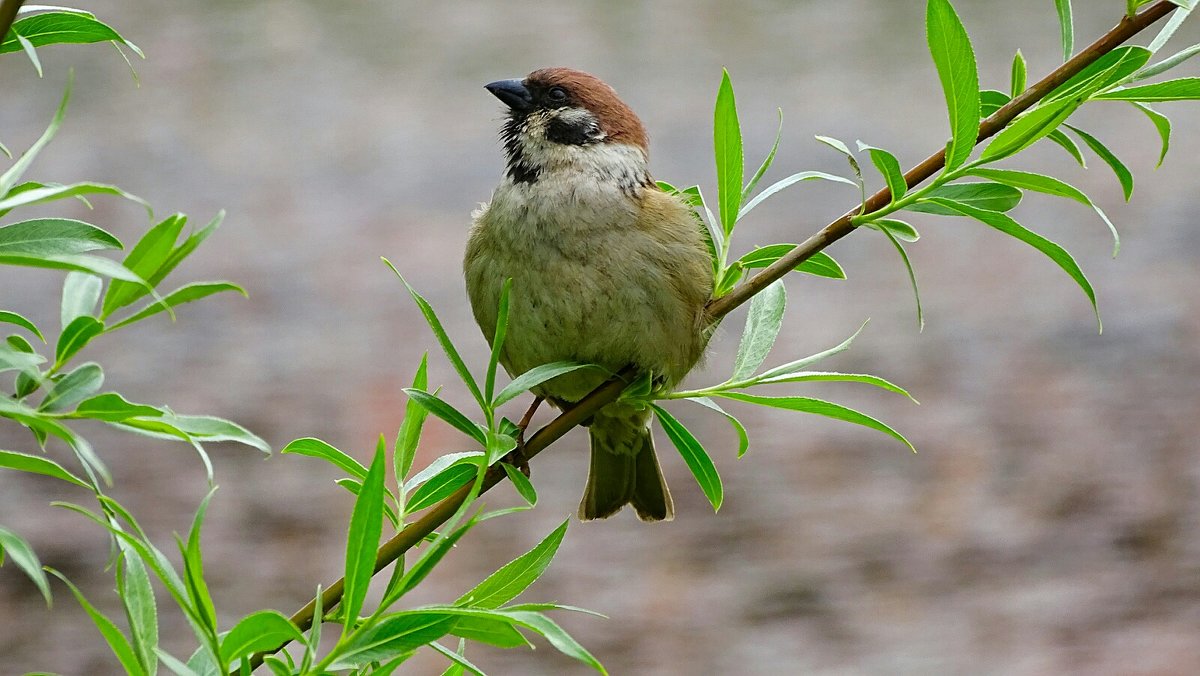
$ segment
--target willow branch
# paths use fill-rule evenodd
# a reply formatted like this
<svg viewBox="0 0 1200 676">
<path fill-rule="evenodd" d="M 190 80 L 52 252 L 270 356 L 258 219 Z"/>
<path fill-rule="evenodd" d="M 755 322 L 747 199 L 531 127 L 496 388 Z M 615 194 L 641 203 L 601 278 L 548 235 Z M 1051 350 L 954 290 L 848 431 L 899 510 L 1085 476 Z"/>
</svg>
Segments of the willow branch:
<svg viewBox="0 0 1200 676">
<path fill-rule="evenodd" d="M 25 0 L 0 0 L 0 40 L 6 37 L 13 22 L 20 8 L 23 4 Z"/>
<path fill-rule="evenodd" d="M 1173 11 L 1177 6 L 1166 0 L 1162 0 L 1133 17 L 1124 16 L 1116 26 L 1068 61 L 981 122 L 976 144 L 994 135 L 1017 116 L 1035 105 L 1057 87 L 1103 56 Z M 715 321 L 737 308 L 773 282 L 783 277 L 797 265 L 854 230 L 851 220 L 862 209 L 860 204 L 806 240 L 786 255 L 724 296 L 711 302 L 707 309 L 710 319 Z M 524 444 L 526 458 L 532 458 L 604 406 L 615 401 L 636 372 L 631 368 L 627 368 L 592 392 L 538 431 Z M 471 492 L 469 484 L 443 500 L 378 549 L 375 565 L 376 572 L 395 561 L 452 516 Z M 944 148 L 903 174 L 910 189 L 930 178 L 945 166 Z M 307 630 L 314 620 L 315 599 L 291 617 L 300 630 Z M 341 600 L 343 580 L 339 580 L 322 593 L 322 608 L 329 609 Z M 865 211 L 870 212 L 886 206 L 891 200 L 890 191 L 885 188 L 868 198 Z M 481 494 L 502 481 L 505 475 L 497 465 L 487 472 Z M 261 664 L 263 654 L 258 654 L 253 661 L 254 666 Z"/>
</svg>

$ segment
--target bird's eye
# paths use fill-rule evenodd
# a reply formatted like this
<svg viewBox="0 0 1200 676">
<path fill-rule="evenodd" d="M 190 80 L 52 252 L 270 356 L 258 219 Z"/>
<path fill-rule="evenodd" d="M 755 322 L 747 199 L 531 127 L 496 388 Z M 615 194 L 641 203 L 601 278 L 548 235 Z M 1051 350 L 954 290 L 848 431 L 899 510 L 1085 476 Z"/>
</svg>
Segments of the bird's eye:
<svg viewBox="0 0 1200 676">
<path fill-rule="evenodd" d="M 555 86 L 548 89 L 547 96 L 551 101 L 558 102 L 562 102 L 568 99 L 567 91 L 563 87 Z"/>
</svg>

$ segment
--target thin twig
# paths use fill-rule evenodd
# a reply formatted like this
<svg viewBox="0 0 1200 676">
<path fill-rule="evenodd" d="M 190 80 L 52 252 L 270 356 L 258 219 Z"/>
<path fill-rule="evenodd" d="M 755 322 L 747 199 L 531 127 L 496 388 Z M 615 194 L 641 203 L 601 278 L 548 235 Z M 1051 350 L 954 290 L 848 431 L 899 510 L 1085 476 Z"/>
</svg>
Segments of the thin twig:
<svg viewBox="0 0 1200 676">
<path fill-rule="evenodd" d="M 23 4 L 25 0 L 0 0 L 0 40 L 6 37 L 13 22 L 20 8 Z"/>
<path fill-rule="evenodd" d="M 1132 17 L 1124 16 L 1112 30 L 981 122 L 977 143 L 994 135 L 1021 113 L 1032 107 L 1055 88 L 1101 57 L 1173 11 L 1177 6 L 1166 0 L 1161 0 L 1144 11 Z M 776 262 L 708 306 L 709 317 L 715 321 L 737 308 L 771 283 L 783 277 L 800 263 L 854 230 L 851 219 L 861 208 L 856 207 L 812 236 Z M 618 398 L 626 383 L 636 374 L 630 367 L 595 390 L 545 426 L 526 442 L 526 457 L 531 458 L 600 409 Z M 378 550 L 375 566 L 377 572 L 396 560 L 453 515 L 469 494 L 470 485 L 464 487 L 434 506 L 419 519 L 407 526 Z M 910 189 L 928 179 L 945 166 L 945 148 L 906 172 L 904 177 Z M 341 600 L 343 580 L 339 580 L 322 593 L 322 608 L 329 609 Z M 315 600 L 292 616 L 291 620 L 303 631 L 312 625 Z M 892 197 L 886 187 L 867 200 L 867 213 L 886 206 Z M 498 466 L 487 473 L 481 494 L 503 480 L 504 474 Z M 251 660 L 254 667 L 261 665 L 264 653 L 259 653 Z"/>
</svg>

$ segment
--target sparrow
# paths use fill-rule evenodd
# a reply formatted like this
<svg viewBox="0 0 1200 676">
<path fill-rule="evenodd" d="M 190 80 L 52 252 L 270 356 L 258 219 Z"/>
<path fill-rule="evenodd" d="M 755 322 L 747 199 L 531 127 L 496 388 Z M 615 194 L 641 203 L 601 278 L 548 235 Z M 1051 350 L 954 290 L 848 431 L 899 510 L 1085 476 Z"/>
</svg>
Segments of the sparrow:
<svg viewBox="0 0 1200 676">
<path fill-rule="evenodd" d="M 495 333 L 501 285 L 511 277 L 509 324 L 499 360 L 512 377 L 549 362 L 572 361 L 599 365 L 602 369 L 580 369 L 547 381 L 532 391 L 561 408 L 575 402 L 628 365 L 651 375 L 655 388 L 669 391 L 700 361 L 708 340 L 705 307 L 713 291 L 713 271 L 705 232 L 691 207 L 678 196 L 659 189 L 648 170 L 648 136 L 640 120 L 608 84 L 587 73 L 567 68 L 545 68 L 521 78 L 488 83 L 485 88 L 509 108 L 500 134 L 508 163 L 489 203 L 475 211 L 464 261 L 466 286 L 475 319 L 489 341 Z M 587 485 L 578 511 L 581 521 L 610 517 L 629 503 L 643 521 L 671 520 L 675 509 L 656 456 L 650 428 L 651 409 L 616 401 L 596 412 L 589 425 L 591 455 Z"/>
</svg>

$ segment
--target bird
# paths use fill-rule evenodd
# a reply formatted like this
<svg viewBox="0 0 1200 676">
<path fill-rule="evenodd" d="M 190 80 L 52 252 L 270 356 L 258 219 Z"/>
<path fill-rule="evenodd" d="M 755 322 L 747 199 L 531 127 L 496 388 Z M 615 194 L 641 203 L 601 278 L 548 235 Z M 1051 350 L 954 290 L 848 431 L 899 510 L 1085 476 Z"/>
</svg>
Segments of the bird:
<svg viewBox="0 0 1200 676">
<path fill-rule="evenodd" d="M 705 308 L 713 293 L 713 266 L 705 228 L 693 209 L 675 192 L 662 190 L 648 172 L 648 135 L 640 119 L 606 82 L 583 71 L 558 67 L 538 69 L 523 78 L 494 81 L 484 86 L 508 108 L 500 134 L 507 164 L 491 199 L 474 212 L 464 259 L 465 282 L 474 317 L 489 341 L 494 334 L 502 285 L 512 279 L 507 337 L 498 358 L 512 377 L 549 362 L 576 361 L 602 367 L 572 371 L 542 383 L 532 393 L 562 408 L 578 401 L 616 372 L 629 367 L 650 374 L 655 391 L 672 389 L 702 359 L 710 333 Z M 643 522 L 673 519 L 674 503 L 655 453 L 650 426 L 653 411 L 643 405 L 619 401 L 598 410 L 589 422 L 590 458 L 588 478 L 578 512 L 580 520 L 606 519 L 629 504 Z"/>
</svg>

